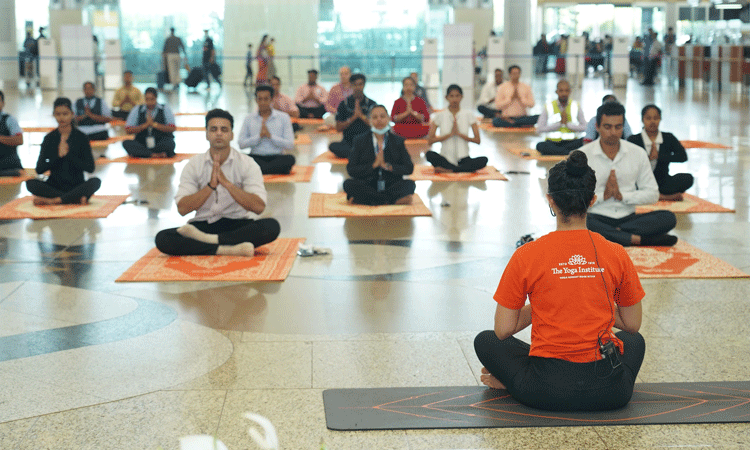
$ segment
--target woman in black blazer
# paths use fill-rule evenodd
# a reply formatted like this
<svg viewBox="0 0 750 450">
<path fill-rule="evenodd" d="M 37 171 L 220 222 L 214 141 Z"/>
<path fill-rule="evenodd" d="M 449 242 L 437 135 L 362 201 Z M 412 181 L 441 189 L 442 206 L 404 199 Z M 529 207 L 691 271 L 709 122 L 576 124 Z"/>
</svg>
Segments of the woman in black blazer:
<svg viewBox="0 0 750 450">
<path fill-rule="evenodd" d="M 679 141 L 673 134 L 659 131 L 659 127 L 661 119 L 661 110 L 655 105 L 651 104 L 644 107 L 642 111 L 643 132 L 632 135 L 626 140 L 642 147 L 648 152 L 655 178 L 659 187 L 660 195 L 660 200 L 679 201 L 683 199 L 683 193 L 693 185 L 694 178 L 691 174 L 683 173 L 669 175 L 669 162 L 687 162 L 687 155 L 685 149 Z"/>
<path fill-rule="evenodd" d="M 37 179 L 28 180 L 26 185 L 29 192 L 34 195 L 34 204 L 40 205 L 51 204 L 71 204 L 75 203 L 84 204 L 88 203 L 89 199 L 101 186 L 101 181 L 94 176 L 85 181 L 84 172 L 94 172 L 95 165 L 91 148 L 88 137 L 72 124 L 74 117 L 71 101 L 67 98 L 61 97 L 54 101 L 53 114 L 58 123 L 58 128 L 46 135 L 42 143 L 36 169 L 39 174 L 49 171 L 49 176 L 45 182 Z"/>
<path fill-rule="evenodd" d="M 394 204 L 411 204 L 416 185 L 413 180 L 405 180 L 403 176 L 413 173 L 413 163 L 406 149 L 403 138 L 391 132 L 389 124 L 390 118 L 386 108 L 380 104 L 371 108 L 369 116 L 371 131 L 355 137 L 347 166 L 347 170 L 351 178 L 345 180 L 343 186 L 349 200 L 357 204 L 373 205 Z"/>
</svg>

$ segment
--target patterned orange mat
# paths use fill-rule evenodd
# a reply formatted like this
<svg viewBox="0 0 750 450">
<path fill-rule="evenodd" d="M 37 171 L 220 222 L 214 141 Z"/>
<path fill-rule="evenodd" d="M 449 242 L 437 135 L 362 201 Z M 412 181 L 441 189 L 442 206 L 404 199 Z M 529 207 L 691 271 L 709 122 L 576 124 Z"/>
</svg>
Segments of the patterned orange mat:
<svg viewBox="0 0 750 450">
<path fill-rule="evenodd" d="M 300 166 L 294 165 L 290 174 L 286 175 L 278 174 L 268 174 L 263 176 L 264 183 L 273 183 L 296 182 L 310 182 L 314 171 L 314 166 Z"/>
<path fill-rule="evenodd" d="M 206 116 L 207 112 L 178 112 L 173 115 L 177 116 Z"/>
<path fill-rule="evenodd" d="M 188 281 L 238 281 L 242 282 L 259 281 L 283 281 L 287 278 L 296 257 L 296 252 L 300 243 L 305 242 L 304 238 L 281 239 L 257 248 L 253 257 L 231 256 L 168 256 L 153 248 L 115 280 L 121 282 Z"/>
<path fill-rule="evenodd" d="M 490 123 L 480 123 L 478 128 L 488 131 L 493 132 L 516 133 L 536 133 L 536 127 L 495 127 Z"/>
<path fill-rule="evenodd" d="M 36 171 L 33 169 L 26 168 L 28 169 L 22 169 L 26 172 L 20 176 L 14 177 L 0 177 L 0 185 L 13 185 L 22 183 L 28 180 L 36 177 Z"/>
<path fill-rule="evenodd" d="M 51 205 L 37 206 L 33 204 L 33 196 L 28 196 L 16 199 L 0 207 L 0 219 L 23 219 L 27 218 L 34 219 L 77 218 L 81 219 L 86 218 L 105 218 L 110 214 L 130 196 L 128 195 L 105 195 L 101 196 L 92 196 L 88 205 Z"/>
<path fill-rule="evenodd" d="M 681 240 L 674 247 L 626 247 L 627 252 L 633 262 L 638 273 L 641 278 L 749 278 L 750 276 L 734 266 Z"/>
<path fill-rule="evenodd" d="M 681 140 L 680 143 L 686 148 L 696 148 L 719 149 L 732 149 L 732 147 L 721 144 L 714 143 L 702 141 L 690 140 Z"/>
<path fill-rule="evenodd" d="M 329 150 L 321 154 L 314 158 L 312 162 L 313 164 L 322 163 L 329 163 L 337 165 L 344 165 L 348 164 L 348 158 L 338 158 L 334 153 Z"/>
<path fill-rule="evenodd" d="M 299 134 L 295 137 L 294 144 L 297 145 L 307 145 L 312 144 L 312 141 L 310 136 L 306 134 Z"/>
<path fill-rule="evenodd" d="M 636 213 L 644 213 L 656 210 L 669 210 L 676 214 L 697 213 L 734 213 L 736 211 L 686 193 L 684 197 L 683 201 L 660 201 L 651 205 L 641 205 L 636 207 Z"/>
<path fill-rule="evenodd" d="M 176 126 L 174 131 L 181 132 L 191 132 L 206 131 L 206 127 L 204 126 Z"/>
<path fill-rule="evenodd" d="M 423 180 L 436 181 L 475 181 L 498 180 L 508 181 L 508 179 L 493 166 L 488 166 L 476 172 L 470 173 L 439 173 L 435 171 L 433 166 L 421 165 L 414 166 L 414 172 L 408 177 L 415 181 Z"/>
<path fill-rule="evenodd" d="M 291 118 L 292 123 L 297 123 L 301 125 L 320 125 L 324 123 L 324 119 L 312 118 Z"/>
<path fill-rule="evenodd" d="M 544 155 L 539 152 L 535 149 L 518 147 L 519 148 L 507 148 L 508 151 L 524 159 L 530 160 L 534 160 L 550 162 L 558 162 L 563 160 L 567 157 L 564 155 Z"/>
<path fill-rule="evenodd" d="M 97 164 L 118 163 L 149 165 L 171 165 L 191 158 L 197 154 L 190 153 L 177 153 L 173 158 L 138 158 L 127 156 L 111 159 L 101 158 L 96 161 Z"/>
<path fill-rule="evenodd" d="M 334 194 L 312 193 L 310 199 L 308 217 L 400 217 L 423 216 L 432 216 L 431 212 L 425 205 L 419 196 L 415 193 L 413 204 L 409 205 L 389 205 L 371 206 L 351 204 L 346 199 L 346 194 L 342 192 Z"/>
<path fill-rule="evenodd" d="M 22 127 L 23 132 L 36 133 L 48 133 L 54 130 L 56 127 L 47 126 L 45 127 Z"/>
</svg>

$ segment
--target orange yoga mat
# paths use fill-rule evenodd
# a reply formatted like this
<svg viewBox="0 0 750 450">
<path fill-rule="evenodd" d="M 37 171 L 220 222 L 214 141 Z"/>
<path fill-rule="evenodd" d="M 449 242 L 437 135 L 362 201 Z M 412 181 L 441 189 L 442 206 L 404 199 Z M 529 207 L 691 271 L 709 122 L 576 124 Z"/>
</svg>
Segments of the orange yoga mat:
<svg viewBox="0 0 750 450">
<path fill-rule="evenodd" d="M 376 206 L 358 205 L 350 203 L 346 200 L 346 193 L 340 193 L 334 194 L 312 193 L 309 205 L 309 217 L 398 217 L 421 216 L 432 216 L 431 212 L 424 204 L 420 197 L 415 193 L 413 197 L 413 204 L 409 205 L 386 205 Z"/>
<path fill-rule="evenodd" d="M 33 169 L 22 169 L 25 173 L 20 176 L 14 177 L 0 177 L 0 185 L 13 185 L 22 183 L 28 180 L 36 177 L 36 171 Z"/>
<path fill-rule="evenodd" d="M 287 278 L 295 259 L 299 244 L 305 241 L 305 238 L 280 239 L 255 249 L 254 257 L 230 256 L 173 256 L 165 255 L 155 248 L 151 250 L 116 279 L 117 282 L 192 281 L 238 281 L 242 282 L 259 281 L 282 281 Z"/>
<path fill-rule="evenodd" d="M 334 153 L 329 150 L 321 154 L 314 158 L 312 162 L 313 164 L 322 163 L 329 163 L 337 165 L 344 165 L 348 164 L 348 158 L 338 158 Z"/>
<path fill-rule="evenodd" d="M 324 119 L 312 118 L 291 118 L 292 123 L 297 123 L 301 125 L 320 125 L 324 123 Z"/>
<path fill-rule="evenodd" d="M 539 152 L 535 149 L 518 147 L 516 148 L 507 148 L 507 150 L 516 155 L 524 159 L 530 160 L 534 160 L 550 162 L 555 162 L 562 161 L 568 157 L 564 155 L 544 155 Z"/>
<path fill-rule="evenodd" d="M 488 131 L 492 132 L 515 133 L 536 133 L 535 127 L 495 127 L 490 123 L 480 123 L 478 128 Z"/>
<path fill-rule="evenodd" d="M 178 112 L 173 115 L 177 116 L 204 116 L 208 113 L 206 112 Z"/>
<path fill-rule="evenodd" d="M 331 127 L 327 125 L 322 125 L 318 127 L 317 127 L 315 131 L 316 133 L 327 134 L 339 134 L 342 133 L 338 131 L 334 128 L 336 127 Z"/>
<path fill-rule="evenodd" d="M 314 171 L 314 166 L 300 166 L 294 165 L 290 174 L 285 175 L 279 174 L 271 174 L 263 175 L 264 183 L 273 183 L 296 182 L 310 182 Z"/>
<path fill-rule="evenodd" d="M 176 127 L 175 131 L 180 132 L 191 132 L 206 131 L 206 127 L 204 126 L 176 126 Z"/>
<path fill-rule="evenodd" d="M 692 195 L 685 193 L 683 201 L 660 201 L 651 205 L 642 205 L 636 207 L 636 213 L 643 213 L 656 210 L 669 210 L 676 214 L 697 213 L 723 213 L 727 212 L 732 213 L 736 210 L 727 208 Z"/>
<path fill-rule="evenodd" d="M 187 160 L 196 155 L 197 154 L 185 153 L 177 153 L 173 158 L 138 158 L 127 156 L 111 159 L 100 158 L 96 164 L 117 163 L 137 164 L 148 165 L 171 165 L 181 161 Z"/>
<path fill-rule="evenodd" d="M 435 171 L 433 166 L 421 165 L 414 166 L 414 172 L 408 177 L 415 181 L 423 180 L 436 181 L 476 181 L 499 180 L 508 181 L 508 179 L 493 166 L 488 166 L 475 172 L 467 173 L 440 173 Z"/>
<path fill-rule="evenodd" d="M 306 134 L 299 134 L 295 137 L 294 144 L 297 145 L 307 145 L 312 144 L 312 141 L 310 136 Z"/>
<path fill-rule="evenodd" d="M 92 149 L 97 148 L 101 149 L 102 148 L 106 148 L 110 145 L 127 140 L 131 140 L 134 139 L 134 135 L 119 135 L 117 136 L 113 136 L 106 140 L 98 140 L 90 141 L 90 146 L 91 144 Z"/>
<path fill-rule="evenodd" d="M 641 278 L 746 278 L 750 276 L 734 266 L 681 240 L 674 247 L 626 247 L 627 252 L 632 260 L 638 273 Z"/>
<path fill-rule="evenodd" d="M 81 219 L 86 218 L 102 218 L 106 217 L 110 214 L 130 196 L 128 195 L 116 195 L 96 196 L 90 198 L 89 204 L 85 205 L 69 204 L 71 205 L 49 205 L 37 206 L 33 204 L 33 196 L 28 196 L 16 199 L 0 207 L 0 219 L 23 219 L 27 218 L 34 219 L 77 218 Z"/>
<path fill-rule="evenodd" d="M 686 148 L 697 148 L 720 149 L 732 149 L 732 147 L 721 144 L 714 143 L 702 141 L 692 140 L 681 140 L 680 143 Z"/>
</svg>

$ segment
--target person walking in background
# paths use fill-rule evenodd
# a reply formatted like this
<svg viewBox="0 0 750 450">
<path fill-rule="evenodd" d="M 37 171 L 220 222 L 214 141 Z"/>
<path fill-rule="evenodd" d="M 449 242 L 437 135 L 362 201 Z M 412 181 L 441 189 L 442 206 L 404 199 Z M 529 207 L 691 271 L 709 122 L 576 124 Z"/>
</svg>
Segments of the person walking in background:
<svg viewBox="0 0 750 450">
<path fill-rule="evenodd" d="M 268 61 L 268 66 L 267 79 L 269 80 L 275 76 L 276 76 L 276 71 L 274 59 L 275 55 L 275 38 L 271 38 L 267 47 Z"/>
<path fill-rule="evenodd" d="M 186 56 L 186 52 L 183 40 L 175 35 L 175 27 L 170 27 L 170 34 L 165 41 L 163 51 L 163 56 L 165 60 L 169 83 L 173 85 L 176 89 L 181 81 L 180 72 L 181 53 Z"/>
<path fill-rule="evenodd" d="M 210 76 L 212 76 L 221 88 L 220 74 L 219 67 L 216 63 L 216 53 L 213 40 L 208 34 L 208 30 L 204 30 L 205 36 L 202 55 L 202 62 L 203 76 L 207 86 L 207 90 L 210 90 Z"/>
<path fill-rule="evenodd" d="M 252 62 L 254 59 L 253 48 L 253 44 L 248 44 L 248 50 L 246 56 L 246 76 L 243 84 L 245 87 L 254 85 L 254 78 L 253 80 L 254 75 L 253 71 Z"/>
<path fill-rule="evenodd" d="M 258 71 L 256 79 L 256 84 L 268 84 L 270 78 L 268 75 L 268 36 L 266 33 L 262 38 L 257 50 L 256 57 L 258 64 Z"/>
</svg>

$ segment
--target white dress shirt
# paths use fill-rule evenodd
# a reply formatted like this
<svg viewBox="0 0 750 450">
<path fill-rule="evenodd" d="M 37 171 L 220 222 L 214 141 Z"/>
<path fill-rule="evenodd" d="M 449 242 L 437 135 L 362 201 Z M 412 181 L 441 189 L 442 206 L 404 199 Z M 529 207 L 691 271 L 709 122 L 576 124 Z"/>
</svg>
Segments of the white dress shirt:
<svg viewBox="0 0 750 450">
<path fill-rule="evenodd" d="M 465 140 L 458 136 L 453 136 L 441 142 L 441 149 L 439 153 L 451 163 L 456 164 L 462 159 L 469 156 L 469 143 Z M 430 120 L 436 125 L 439 130 L 436 134 L 439 136 L 449 134 L 453 128 L 454 118 L 453 114 L 447 109 L 434 113 Z M 466 110 L 459 110 L 455 117 L 459 132 L 468 136 L 472 127 L 476 120 L 474 113 Z"/>
<path fill-rule="evenodd" d="M 256 195 L 266 202 L 267 196 L 260 167 L 253 159 L 232 148 L 228 157 L 221 166 L 222 172 L 231 183 L 239 187 L 246 192 Z M 213 223 L 222 218 L 239 219 L 247 218 L 255 219 L 259 216 L 251 211 L 247 210 L 237 203 L 226 188 L 219 184 L 216 189 L 203 204 L 196 211 L 196 215 L 188 222 L 201 221 Z M 182 171 L 180 182 L 175 198 L 176 204 L 184 197 L 194 194 L 207 186 L 211 178 L 213 167 L 213 161 L 209 151 L 191 158 Z"/>
<path fill-rule="evenodd" d="M 657 147 L 657 151 L 659 150 L 660 146 L 663 142 L 663 137 L 661 132 L 659 130 L 655 140 L 652 141 L 644 129 L 641 134 L 645 147 L 646 154 L 650 156 L 651 150 L 651 146 L 656 143 Z M 653 171 L 656 167 L 659 158 L 652 160 L 649 158 L 652 170 Z"/>
<path fill-rule="evenodd" d="M 636 205 L 653 204 L 659 200 L 659 191 L 647 155 L 641 147 L 624 140 L 620 140 L 620 148 L 613 161 L 603 151 L 600 144 L 600 138 L 590 143 L 580 148 L 588 157 L 588 165 L 594 170 L 596 177 L 596 189 L 597 201 L 587 212 L 618 219 L 634 213 Z M 622 196 L 622 200 L 617 200 L 613 197 L 604 200 L 604 192 L 611 170 L 615 170 L 619 190 Z"/>
<path fill-rule="evenodd" d="M 266 126 L 272 138 L 260 137 L 263 119 L 257 111 L 249 114 L 244 121 L 238 138 L 238 142 L 240 149 L 251 148 L 250 153 L 254 155 L 263 156 L 278 155 L 282 154 L 284 150 L 293 148 L 294 144 L 294 135 L 290 117 L 287 113 L 272 109 L 271 114 L 266 121 Z"/>
</svg>

